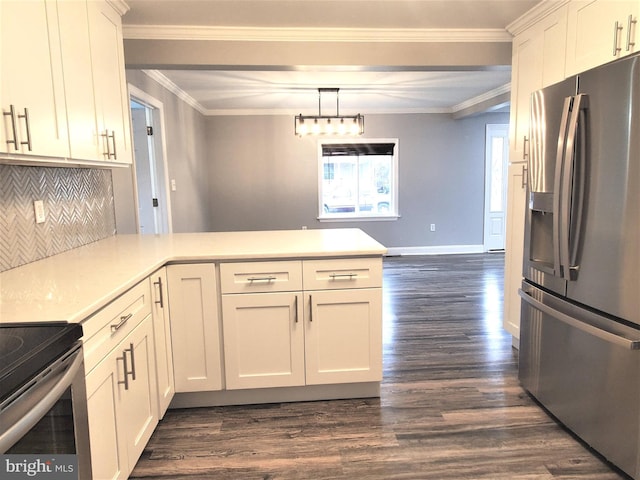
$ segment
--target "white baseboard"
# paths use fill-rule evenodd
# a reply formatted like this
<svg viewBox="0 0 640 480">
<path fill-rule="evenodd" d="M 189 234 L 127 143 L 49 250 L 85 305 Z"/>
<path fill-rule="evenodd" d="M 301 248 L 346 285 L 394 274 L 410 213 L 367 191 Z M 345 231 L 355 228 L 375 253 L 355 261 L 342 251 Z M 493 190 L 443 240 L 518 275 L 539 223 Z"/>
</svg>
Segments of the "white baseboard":
<svg viewBox="0 0 640 480">
<path fill-rule="evenodd" d="M 396 255 L 427 255 L 450 254 L 459 254 L 482 253 L 484 252 L 484 245 L 443 245 L 441 246 L 429 246 L 407 247 L 391 247 L 387 248 L 387 255 L 391 256 Z"/>
</svg>

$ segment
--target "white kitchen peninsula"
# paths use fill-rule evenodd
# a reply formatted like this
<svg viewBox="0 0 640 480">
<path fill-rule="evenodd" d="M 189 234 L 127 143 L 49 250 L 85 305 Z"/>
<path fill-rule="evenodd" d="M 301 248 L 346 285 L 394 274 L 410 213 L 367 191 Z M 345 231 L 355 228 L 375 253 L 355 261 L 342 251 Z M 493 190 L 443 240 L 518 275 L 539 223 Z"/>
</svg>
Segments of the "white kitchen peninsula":
<svg viewBox="0 0 640 480">
<path fill-rule="evenodd" d="M 169 402 L 176 407 L 378 396 L 382 372 L 382 256 L 387 249 L 359 229 L 310 230 L 176 234 L 156 236 L 118 235 L 0 273 L 0 323 L 63 321 L 82 323 L 90 441 L 97 447 L 91 451 L 93 478 L 127 478 Z"/>
</svg>

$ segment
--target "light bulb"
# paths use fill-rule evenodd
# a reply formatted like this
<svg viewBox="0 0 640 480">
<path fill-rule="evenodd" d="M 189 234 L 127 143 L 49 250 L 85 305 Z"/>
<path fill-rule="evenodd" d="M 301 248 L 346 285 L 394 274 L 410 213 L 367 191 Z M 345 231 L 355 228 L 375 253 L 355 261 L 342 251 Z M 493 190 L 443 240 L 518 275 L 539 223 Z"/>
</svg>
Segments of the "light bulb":
<svg viewBox="0 0 640 480">
<path fill-rule="evenodd" d="M 351 134 L 356 135 L 359 133 L 359 127 L 356 119 L 354 119 L 352 125 L 351 123 L 350 132 Z"/>
<path fill-rule="evenodd" d="M 325 126 L 325 132 L 328 134 L 333 134 L 334 130 L 334 127 L 332 123 L 331 124 L 331 119 L 327 119 L 327 123 Z"/>
<path fill-rule="evenodd" d="M 344 135 L 346 132 L 346 126 L 344 123 L 344 119 L 341 119 L 338 128 L 338 133 L 342 135 Z"/>
</svg>

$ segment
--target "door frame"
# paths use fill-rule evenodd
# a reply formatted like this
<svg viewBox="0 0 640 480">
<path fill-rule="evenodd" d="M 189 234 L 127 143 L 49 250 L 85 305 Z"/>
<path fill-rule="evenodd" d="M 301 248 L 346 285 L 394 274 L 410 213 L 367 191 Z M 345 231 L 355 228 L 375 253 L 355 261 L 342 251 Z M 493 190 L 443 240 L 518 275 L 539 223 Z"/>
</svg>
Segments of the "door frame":
<svg viewBox="0 0 640 480">
<path fill-rule="evenodd" d="M 485 190 L 483 220 L 483 251 L 504 251 L 506 244 L 506 228 L 507 206 L 508 173 L 509 155 L 509 124 L 486 124 L 485 133 Z M 505 139 L 503 150 L 502 183 L 502 191 L 503 219 L 502 248 L 498 249 L 493 248 L 489 249 L 489 238 L 488 225 L 490 224 L 489 217 L 491 213 L 490 208 L 490 203 L 491 197 L 490 193 L 491 185 L 491 161 L 492 147 L 490 139 L 494 136 L 500 136 Z M 501 135 L 495 135 L 497 133 Z"/>
<path fill-rule="evenodd" d="M 154 125 L 155 130 L 153 134 L 155 138 L 154 143 L 159 141 L 161 148 L 159 153 L 157 147 L 154 151 L 153 160 L 156 164 L 161 163 L 162 169 L 162 178 L 158 179 L 163 188 L 165 210 L 165 217 L 161 220 L 166 226 L 166 233 L 172 233 L 172 218 L 170 192 L 170 186 L 167 157 L 166 152 L 166 134 L 164 108 L 163 103 L 134 85 L 128 83 L 129 95 L 129 100 L 143 105 L 153 110 L 153 118 L 159 120 L 159 125 Z M 134 198 L 136 225 L 138 233 L 140 233 L 140 226 L 138 196 L 138 180 L 135 165 L 136 159 L 134 154 L 132 169 L 134 192 Z"/>
</svg>

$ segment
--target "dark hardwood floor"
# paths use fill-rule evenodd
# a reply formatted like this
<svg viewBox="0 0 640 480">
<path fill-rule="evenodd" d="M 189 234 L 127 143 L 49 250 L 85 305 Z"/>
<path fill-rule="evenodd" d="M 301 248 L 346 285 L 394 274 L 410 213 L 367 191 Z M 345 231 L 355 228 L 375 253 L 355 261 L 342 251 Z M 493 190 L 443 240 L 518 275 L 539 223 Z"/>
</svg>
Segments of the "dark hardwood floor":
<svg viewBox="0 0 640 480">
<path fill-rule="evenodd" d="M 177 410 L 167 411 L 132 474 L 132 478 L 185 479 L 447 479 L 578 479 L 611 480 L 625 478 L 556 423 L 521 389 L 517 379 L 517 352 L 511 348 L 511 338 L 502 328 L 503 254 L 472 255 L 389 257 L 384 261 L 384 377 L 380 398 Z"/>
</svg>

